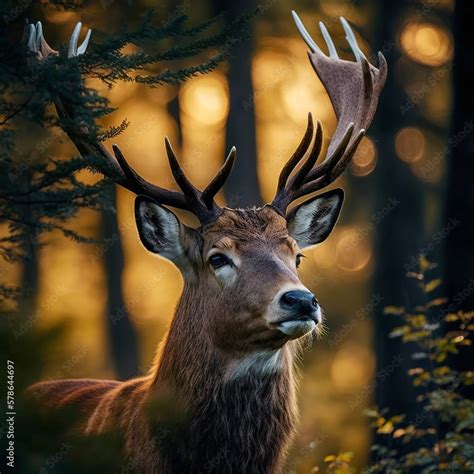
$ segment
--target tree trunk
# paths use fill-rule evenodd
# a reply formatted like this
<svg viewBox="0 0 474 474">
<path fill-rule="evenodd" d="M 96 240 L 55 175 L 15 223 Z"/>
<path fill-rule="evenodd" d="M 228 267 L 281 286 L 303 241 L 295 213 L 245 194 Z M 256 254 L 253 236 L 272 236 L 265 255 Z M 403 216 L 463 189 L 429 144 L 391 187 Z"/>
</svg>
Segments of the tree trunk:
<svg viewBox="0 0 474 474">
<path fill-rule="evenodd" d="M 21 245 L 25 256 L 22 260 L 22 268 L 20 288 L 21 294 L 18 305 L 18 313 L 24 322 L 37 317 L 36 313 L 37 309 L 39 282 L 39 247 L 38 234 L 35 228 L 28 228 L 23 237 Z M 32 217 L 33 209 L 29 205 L 25 205 L 23 209 L 24 221 L 35 221 Z M 25 178 L 30 186 L 32 179 L 31 173 L 26 173 Z"/>
<path fill-rule="evenodd" d="M 22 272 L 20 288 L 21 288 L 21 296 L 18 305 L 18 312 L 23 320 L 27 320 L 34 317 L 37 307 L 38 288 L 39 268 L 39 258 L 38 237 L 33 231 L 29 234 L 25 235 L 25 240 L 23 243 L 25 257 L 22 261 Z"/>
<path fill-rule="evenodd" d="M 251 74 L 251 67 L 253 52 L 253 34 L 251 30 L 249 38 L 233 48 L 229 61 L 228 80 L 230 99 L 230 107 L 226 132 L 226 142 L 227 152 L 234 144 L 238 151 L 236 164 L 225 186 L 227 202 L 230 207 L 242 207 L 256 205 L 261 202 L 257 172 L 255 117 L 253 106 L 253 90 Z M 255 8 L 255 0 L 245 0 L 238 2 L 226 2 L 222 0 L 214 0 L 217 11 L 225 10 L 226 21 L 230 22 L 247 10 Z M 250 107 L 245 106 L 250 103 Z"/>
<path fill-rule="evenodd" d="M 404 114 L 400 106 L 407 100 L 397 77 L 397 62 L 400 56 L 397 46 L 386 48 L 385 54 L 389 67 L 388 80 L 382 96 L 372 131 L 378 148 L 378 164 L 375 175 L 377 193 L 374 212 L 380 212 L 392 202 L 396 203 L 391 210 L 376 226 L 376 238 L 375 249 L 376 265 L 373 284 L 374 294 L 382 297 L 382 303 L 374 310 L 374 340 L 377 364 L 374 387 L 376 404 L 380 408 L 388 408 L 391 414 L 406 414 L 408 420 L 413 420 L 422 409 L 416 401 L 417 393 L 407 372 L 414 364 L 410 355 L 417 350 L 413 345 L 404 343 L 398 338 L 390 338 L 389 334 L 397 326 L 401 326 L 401 321 L 394 316 L 384 315 L 384 306 L 390 305 L 412 307 L 421 301 L 416 287 L 406 277 L 407 271 L 417 271 L 417 265 L 412 263 L 420 252 L 423 240 L 422 195 L 422 185 L 413 174 L 408 165 L 397 158 L 394 148 L 394 137 L 399 129 L 413 122 L 415 110 Z M 394 2 L 390 0 L 384 0 L 382 9 L 378 15 L 377 32 L 375 36 L 374 47 L 381 48 L 387 39 L 396 43 L 401 19 L 408 1 Z"/>
<path fill-rule="evenodd" d="M 122 286 L 122 276 L 124 261 L 122 243 L 117 221 L 117 214 L 110 212 L 103 212 L 103 222 L 106 250 L 104 261 L 107 281 L 107 305 L 106 309 L 108 341 L 114 366 L 119 379 L 123 380 L 128 379 L 138 374 L 139 362 L 136 331 L 130 319 L 129 313 L 123 297 Z M 114 200 L 116 197 L 116 192 L 114 188 Z"/>
<path fill-rule="evenodd" d="M 452 130 L 450 139 L 451 155 L 449 162 L 445 216 L 445 226 L 451 230 L 446 237 L 445 246 L 444 278 L 445 292 L 448 299 L 448 311 L 474 310 L 474 188 L 473 181 L 474 159 L 474 94 L 472 88 L 472 77 L 474 77 L 474 46 L 472 40 L 472 20 L 474 13 L 474 3 L 468 0 L 457 0 L 455 5 L 454 24 L 455 51 L 454 66 L 454 97 Z M 472 370 L 474 355 L 474 346 L 464 348 L 460 357 L 456 357 L 454 362 L 458 370 Z"/>
</svg>

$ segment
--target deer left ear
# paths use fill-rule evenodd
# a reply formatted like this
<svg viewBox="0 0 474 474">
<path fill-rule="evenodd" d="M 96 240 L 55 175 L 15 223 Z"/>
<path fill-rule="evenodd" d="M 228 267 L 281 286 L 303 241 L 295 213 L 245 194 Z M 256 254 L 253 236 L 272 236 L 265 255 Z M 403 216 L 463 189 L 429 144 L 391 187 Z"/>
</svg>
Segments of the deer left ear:
<svg viewBox="0 0 474 474">
<path fill-rule="evenodd" d="M 295 208 L 291 210 L 287 218 L 287 223 L 289 233 L 296 241 L 298 245 L 302 249 L 319 243 L 325 240 L 329 235 L 333 229 L 338 219 L 344 198 L 344 193 L 342 189 L 334 189 L 304 202 Z"/>
<path fill-rule="evenodd" d="M 160 255 L 174 262 L 180 258 L 183 253 L 181 241 L 181 225 L 177 217 L 170 210 L 143 196 L 138 196 L 135 201 L 135 214 L 138 231 L 141 241 L 147 250 Z"/>
</svg>

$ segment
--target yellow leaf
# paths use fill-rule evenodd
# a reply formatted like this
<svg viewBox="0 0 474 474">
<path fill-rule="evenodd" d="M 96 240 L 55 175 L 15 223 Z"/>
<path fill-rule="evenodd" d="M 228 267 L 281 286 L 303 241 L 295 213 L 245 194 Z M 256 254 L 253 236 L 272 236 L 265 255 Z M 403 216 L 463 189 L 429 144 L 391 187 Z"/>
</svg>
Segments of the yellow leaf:
<svg viewBox="0 0 474 474">
<path fill-rule="evenodd" d="M 424 372 L 424 369 L 422 368 L 411 368 L 413 369 L 409 369 L 408 374 L 411 375 L 416 375 L 420 374 Z"/>
<path fill-rule="evenodd" d="M 419 315 L 411 316 L 409 319 L 410 324 L 415 328 L 419 328 L 417 329 L 423 328 L 426 324 L 426 318 L 423 314 Z"/>
<path fill-rule="evenodd" d="M 460 319 L 458 315 L 455 313 L 449 313 L 444 317 L 445 321 L 450 322 L 458 321 Z"/>
<path fill-rule="evenodd" d="M 446 366 L 442 366 L 437 368 L 434 370 L 435 375 L 441 376 L 444 375 L 449 374 L 451 370 L 450 367 Z"/>
<path fill-rule="evenodd" d="M 376 425 L 379 427 L 383 426 L 386 422 L 386 419 L 383 417 L 379 417 L 376 421 Z"/>
<path fill-rule="evenodd" d="M 353 457 L 353 453 L 351 452 L 343 452 L 338 455 L 337 458 L 338 461 L 346 463 L 350 463 Z"/>
<path fill-rule="evenodd" d="M 425 285 L 425 290 L 426 292 L 430 292 L 437 288 L 441 283 L 441 280 L 439 279 L 434 279 L 436 280 L 432 280 Z"/>
<path fill-rule="evenodd" d="M 390 420 L 392 423 L 397 424 L 403 421 L 405 417 L 405 415 L 395 415 L 397 416 L 393 416 Z"/>
<path fill-rule="evenodd" d="M 436 298 L 432 300 L 427 304 L 427 307 L 440 306 L 446 303 L 449 300 L 446 298 Z"/>
<path fill-rule="evenodd" d="M 384 425 L 377 430 L 378 433 L 389 434 L 393 432 L 394 428 L 394 427 L 391 421 L 387 421 Z"/>
<path fill-rule="evenodd" d="M 324 458 L 324 462 L 328 463 L 333 461 L 337 458 L 336 457 L 335 455 L 329 455 Z"/>
<path fill-rule="evenodd" d="M 406 434 L 406 430 L 400 428 L 394 431 L 393 436 L 395 438 L 398 438 L 404 436 Z"/>
<path fill-rule="evenodd" d="M 430 268 L 430 263 L 422 254 L 419 259 L 419 262 L 420 270 L 423 272 Z"/>
</svg>

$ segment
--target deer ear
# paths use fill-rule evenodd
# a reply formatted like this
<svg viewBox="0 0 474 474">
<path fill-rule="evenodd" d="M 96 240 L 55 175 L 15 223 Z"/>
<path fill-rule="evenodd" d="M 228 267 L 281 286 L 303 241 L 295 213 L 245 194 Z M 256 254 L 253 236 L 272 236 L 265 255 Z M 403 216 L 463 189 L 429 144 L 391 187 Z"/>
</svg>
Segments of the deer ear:
<svg viewBox="0 0 474 474">
<path fill-rule="evenodd" d="M 180 222 L 173 212 L 151 200 L 142 196 L 138 196 L 135 201 L 135 216 L 138 230 L 141 241 L 147 250 L 160 255 L 174 262 L 177 261 L 184 252 L 181 240 L 181 226 Z"/>
<path fill-rule="evenodd" d="M 335 225 L 338 219 L 344 198 L 344 193 L 342 189 L 334 189 L 304 202 L 290 211 L 287 221 L 288 230 L 290 234 L 296 241 L 300 248 L 308 247 L 319 243 L 323 241 L 328 237 Z"/>
</svg>

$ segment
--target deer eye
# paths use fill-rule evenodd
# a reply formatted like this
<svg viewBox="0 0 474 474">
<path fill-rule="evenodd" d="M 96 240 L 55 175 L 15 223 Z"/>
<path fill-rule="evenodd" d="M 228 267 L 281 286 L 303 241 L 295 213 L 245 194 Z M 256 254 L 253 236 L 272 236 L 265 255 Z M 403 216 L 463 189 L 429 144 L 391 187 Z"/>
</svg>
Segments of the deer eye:
<svg viewBox="0 0 474 474">
<path fill-rule="evenodd" d="M 302 254 L 298 254 L 296 257 L 296 268 L 298 268 L 300 266 L 302 258 L 304 258 L 304 255 Z"/>
<path fill-rule="evenodd" d="M 231 264 L 231 260 L 226 256 L 224 254 L 216 253 L 209 257 L 208 261 L 213 268 L 216 269 L 220 268 L 226 265 L 230 265 Z"/>
</svg>

